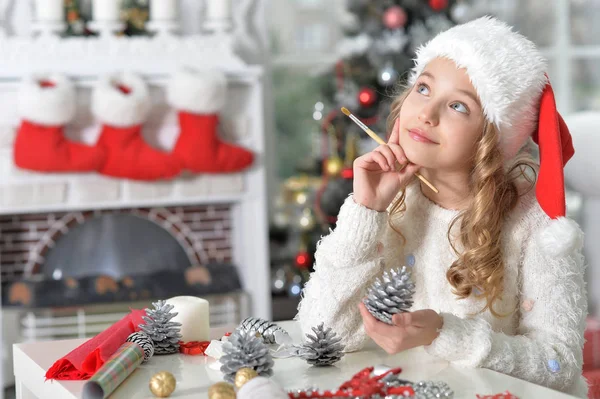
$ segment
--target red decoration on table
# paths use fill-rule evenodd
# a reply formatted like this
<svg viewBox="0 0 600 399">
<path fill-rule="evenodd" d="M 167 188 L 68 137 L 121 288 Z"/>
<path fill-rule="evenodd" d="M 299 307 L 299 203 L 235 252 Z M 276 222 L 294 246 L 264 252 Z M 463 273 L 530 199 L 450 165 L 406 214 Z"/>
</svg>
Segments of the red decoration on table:
<svg viewBox="0 0 600 399">
<path fill-rule="evenodd" d="M 46 379 L 67 380 L 85 380 L 90 378 L 122 345 L 130 334 L 139 330 L 138 325 L 144 323 L 142 316 L 145 316 L 145 310 L 132 310 L 132 312 L 113 325 L 94 337 L 90 339 L 54 363 L 46 373 Z"/>
<path fill-rule="evenodd" d="M 205 351 L 209 345 L 211 341 L 198 341 L 184 342 L 180 341 L 179 344 L 180 345 L 179 349 L 180 353 L 188 355 L 205 355 Z"/>
<path fill-rule="evenodd" d="M 436 11 L 441 11 L 448 7 L 448 0 L 429 0 L 429 4 L 432 9 Z"/>
<path fill-rule="evenodd" d="M 403 370 L 400 368 L 392 369 L 378 376 L 371 375 L 375 367 L 368 367 L 356 373 L 350 380 L 345 382 L 339 387 L 337 391 L 332 391 L 326 390 L 321 393 L 314 391 L 291 392 L 288 394 L 290 398 L 297 398 L 301 399 L 310 398 L 341 398 L 370 397 L 374 395 L 379 395 L 384 396 L 392 394 L 410 396 L 414 395 L 414 390 L 409 386 L 388 387 L 380 380 L 390 374 L 398 374 Z"/>
<path fill-rule="evenodd" d="M 493 395 L 476 395 L 477 399 L 519 399 L 518 397 L 512 394 L 511 394 L 508 390 L 503 393 L 501 393 Z"/>
<path fill-rule="evenodd" d="M 364 107 L 368 107 L 374 104 L 376 100 L 377 96 L 376 92 L 372 89 L 367 87 L 368 88 L 362 88 L 359 92 L 358 97 L 360 105 Z"/>
</svg>

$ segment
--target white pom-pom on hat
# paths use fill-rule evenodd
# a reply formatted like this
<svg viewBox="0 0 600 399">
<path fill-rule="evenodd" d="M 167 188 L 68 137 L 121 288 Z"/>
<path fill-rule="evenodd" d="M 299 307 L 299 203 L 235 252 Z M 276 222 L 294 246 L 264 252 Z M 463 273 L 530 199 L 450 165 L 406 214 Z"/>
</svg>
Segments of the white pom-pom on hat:
<svg viewBox="0 0 600 399">
<path fill-rule="evenodd" d="M 577 223 L 569 218 L 565 217 L 560 217 L 551 221 L 549 225 L 539 232 L 537 239 L 537 244 L 541 252 L 551 257 L 561 257 L 575 252 L 583 247 L 584 234 Z"/>
<path fill-rule="evenodd" d="M 43 125 L 54 126 L 58 126 L 63 125 L 69 122 L 74 118 L 76 111 L 76 94 L 74 85 L 66 76 L 58 73 L 39 73 L 24 78 L 19 91 L 18 100 L 18 108 L 20 117 L 30 122 Z"/>
</svg>

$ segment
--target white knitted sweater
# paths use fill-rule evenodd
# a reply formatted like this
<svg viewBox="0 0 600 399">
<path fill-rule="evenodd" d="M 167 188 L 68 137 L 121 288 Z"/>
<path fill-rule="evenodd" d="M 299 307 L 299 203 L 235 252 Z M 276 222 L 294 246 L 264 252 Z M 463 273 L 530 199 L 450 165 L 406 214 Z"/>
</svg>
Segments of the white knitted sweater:
<svg viewBox="0 0 600 399">
<path fill-rule="evenodd" d="M 446 237 L 449 224 L 459 211 L 443 209 L 422 195 L 418 182 L 407 187 L 406 213 L 394 222 L 407 240 L 404 247 L 396 232 L 389 227 L 387 213 L 374 211 L 355 203 L 352 196 L 348 197 L 340 211 L 336 228 L 319 242 L 315 256 L 315 269 L 305 287 L 296 318 L 305 333 L 323 321 L 341 336 L 348 352 L 358 350 L 370 339 L 365 332 L 358 306 L 370 284 L 386 269 L 412 264 L 412 274 L 416 287 L 412 310 L 433 309 L 442 315 L 444 322 L 440 335 L 426 349 L 429 353 L 461 366 L 487 368 L 581 397 L 587 397 L 587 384 L 582 376 L 583 336 L 587 307 L 582 250 L 583 234 L 575 222 L 566 218 L 550 219 L 539 206 L 533 190 L 523 196 L 505 224 L 502 237 L 505 267 L 503 296 L 494 309 L 503 315 L 515 309 L 511 316 L 496 318 L 489 311 L 478 313 L 483 307 L 484 300 L 472 297 L 460 300 L 453 295 L 445 273 L 456 257 Z"/>
</svg>

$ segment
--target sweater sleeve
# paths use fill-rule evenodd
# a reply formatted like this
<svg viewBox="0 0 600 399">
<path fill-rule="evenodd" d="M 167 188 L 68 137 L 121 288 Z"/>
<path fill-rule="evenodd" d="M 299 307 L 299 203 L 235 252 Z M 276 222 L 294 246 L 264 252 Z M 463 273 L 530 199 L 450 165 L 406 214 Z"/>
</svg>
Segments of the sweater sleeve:
<svg viewBox="0 0 600 399">
<path fill-rule="evenodd" d="M 426 349 L 429 353 L 464 366 L 487 368 L 560 391 L 576 391 L 583 388 L 574 385 L 581 379 L 585 321 L 587 313 L 587 298 L 584 280 L 584 264 L 582 252 L 582 233 L 576 223 L 565 218 L 560 218 L 536 233 L 526 244 L 521 265 L 521 276 L 522 282 L 520 303 L 526 303 L 520 314 L 517 335 L 513 336 L 493 331 L 488 322 L 481 317 L 463 319 L 451 314 L 442 314 L 444 323 L 439 335 Z"/>
<path fill-rule="evenodd" d="M 296 317 L 304 334 L 311 332 L 311 328 L 321 323 L 335 331 L 341 338 L 347 352 L 359 350 L 369 339 L 364 330 L 358 307 L 359 302 L 365 294 L 368 285 L 383 269 L 383 259 L 376 248 L 387 227 L 387 213 L 374 211 L 354 202 L 353 198 L 349 195 L 340 210 L 336 227 L 330 234 L 322 238 L 317 245 L 314 270 L 304 288 Z"/>
</svg>

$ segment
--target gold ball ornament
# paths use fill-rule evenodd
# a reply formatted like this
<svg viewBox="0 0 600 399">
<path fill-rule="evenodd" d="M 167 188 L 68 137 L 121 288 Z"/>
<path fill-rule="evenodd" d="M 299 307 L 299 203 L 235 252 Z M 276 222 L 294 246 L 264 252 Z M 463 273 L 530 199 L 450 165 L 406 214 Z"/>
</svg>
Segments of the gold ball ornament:
<svg viewBox="0 0 600 399">
<path fill-rule="evenodd" d="M 340 175 L 344 165 L 343 160 L 339 157 L 333 157 L 326 160 L 326 171 L 327 175 L 331 177 L 335 177 Z"/>
<path fill-rule="evenodd" d="M 248 368 L 240 368 L 236 373 L 234 381 L 235 386 L 238 390 L 246 383 L 254 378 L 258 376 L 258 374 L 254 369 Z"/>
<path fill-rule="evenodd" d="M 233 385 L 229 384 L 225 382 L 219 382 L 209 387 L 208 395 L 209 399 L 236 399 L 236 394 Z"/>
<path fill-rule="evenodd" d="M 150 380 L 149 387 L 152 393 L 157 397 L 163 398 L 171 395 L 175 389 L 176 385 L 176 380 L 174 376 L 169 372 L 165 371 L 161 371 L 153 376 Z"/>
</svg>

